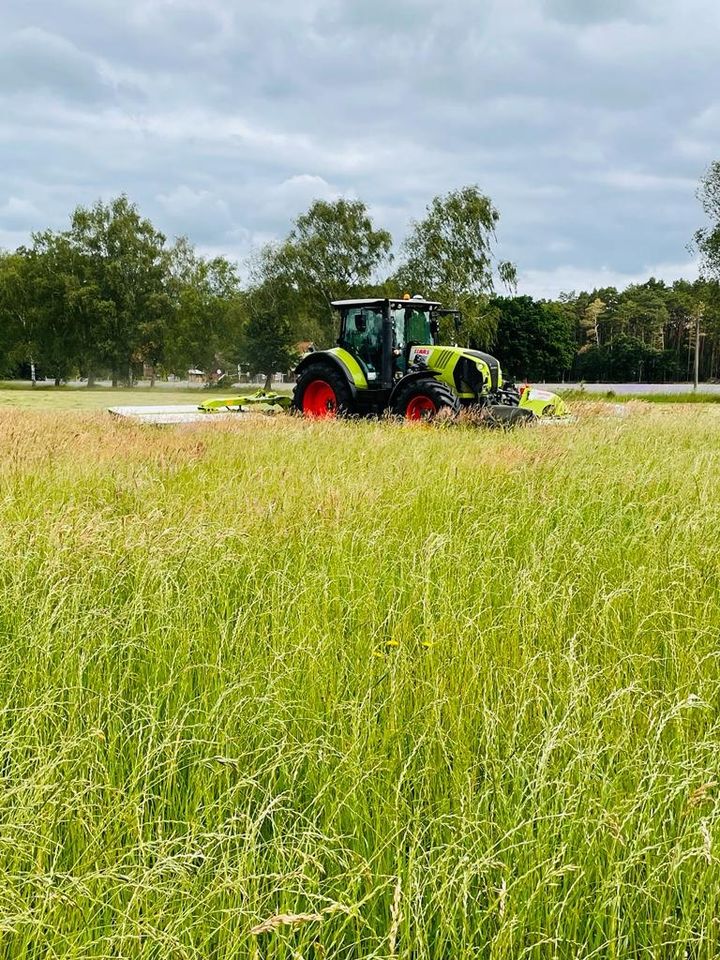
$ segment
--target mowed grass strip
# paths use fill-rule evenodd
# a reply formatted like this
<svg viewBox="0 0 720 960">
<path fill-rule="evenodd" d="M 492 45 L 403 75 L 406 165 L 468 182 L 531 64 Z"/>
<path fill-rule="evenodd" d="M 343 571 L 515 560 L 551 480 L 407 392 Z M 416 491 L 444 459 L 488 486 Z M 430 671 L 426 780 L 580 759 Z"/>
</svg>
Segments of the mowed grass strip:
<svg viewBox="0 0 720 960">
<path fill-rule="evenodd" d="M 719 806 L 720 607 L 720 419 L 713 408 L 631 406 L 622 418 L 588 403 L 576 424 L 510 433 L 383 423 L 309 423 L 285 417 L 163 429 L 112 421 L 108 416 L 0 411 L 0 957 L 327 958 L 716 957 L 720 932 Z"/>
</svg>

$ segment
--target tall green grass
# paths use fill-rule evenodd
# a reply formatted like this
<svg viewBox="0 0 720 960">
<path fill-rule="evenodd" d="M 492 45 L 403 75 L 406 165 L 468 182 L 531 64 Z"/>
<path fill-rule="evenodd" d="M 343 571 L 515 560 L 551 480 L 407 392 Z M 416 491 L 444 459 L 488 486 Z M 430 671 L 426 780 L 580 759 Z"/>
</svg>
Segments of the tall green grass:
<svg viewBox="0 0 720 960">
<path fill-rule="evenodd" d="M 713 409 L 634 410 L 626 417 L 594 416 L 591 405 L 575 425 L 507 434 L 388 424 L 307 423 L 285 419 L 161 430 L 95 417 L 0 411 L 0 958 L 311 958 L 712 958 L 720 939 L 719 807 L 720 755 L 720 422 Z"/>
</svg>

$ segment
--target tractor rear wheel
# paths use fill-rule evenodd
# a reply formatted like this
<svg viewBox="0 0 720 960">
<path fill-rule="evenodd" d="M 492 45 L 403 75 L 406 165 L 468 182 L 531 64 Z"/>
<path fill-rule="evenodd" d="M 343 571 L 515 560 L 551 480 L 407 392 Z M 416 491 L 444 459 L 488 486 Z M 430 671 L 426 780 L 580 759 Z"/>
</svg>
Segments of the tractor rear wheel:
<svg viewBox="0 0 720 960">
<path fill-rule="evenodd" d="M 442 411 L 446 411 L 454 416 L 460 411 L 460 403 L 457 397 L 447 385 L 430 378 L 424 378 L 420 380 L 413 380 L 405 386 L 400 385 L 392 404 L 392 412 L 396 415 L 408 420 L 431 419 Z"/>
<path fill-rule="evenodd" d="M 352 395 L 346 379 L 340 372 L 327 363 L 311 365 L 301 372 L 293 392 L 292 407 L 305 416 L 316 419 L 334 418 L 350 412 L 352 408 Z"/>
</svg>

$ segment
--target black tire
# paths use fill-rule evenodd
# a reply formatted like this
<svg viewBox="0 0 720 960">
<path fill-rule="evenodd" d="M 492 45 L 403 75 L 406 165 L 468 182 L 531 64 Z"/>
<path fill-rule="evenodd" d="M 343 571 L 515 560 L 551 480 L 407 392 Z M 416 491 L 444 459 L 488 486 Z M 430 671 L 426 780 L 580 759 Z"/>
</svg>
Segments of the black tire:
<svg viewBox="0 0 720 960">
<path fill-rule="evenodd" d="M 414 379 L 405 384 L 400 384 L 392 402 L 391 412 L 395 415 L 407 419 L 431 419 L 441 413 L 456 416 L 460 409 L 460 402 L 458 398 L 448 386 L 432 378 L 428 377 L 420 379 Z M 427 400 L 427 404 L 422 403 Z"/>
<path fill-rule="evenodd" d="M 304 368 L 301 372 L 294 387 L 291 406 L 296 411 L 304 415 L 315 416 L 345 416 L 355 411 L 351 389 L 344 374 L 330 363 L 321 361 L 317 361 Z M 335 408 L 333 413 L 329 408 L 327 413 L 310 412 L 307 408 L 307 395 L 308 387 L 319 381 L 324 382 L 331 389 L 335 396 Z"/>
</svg>

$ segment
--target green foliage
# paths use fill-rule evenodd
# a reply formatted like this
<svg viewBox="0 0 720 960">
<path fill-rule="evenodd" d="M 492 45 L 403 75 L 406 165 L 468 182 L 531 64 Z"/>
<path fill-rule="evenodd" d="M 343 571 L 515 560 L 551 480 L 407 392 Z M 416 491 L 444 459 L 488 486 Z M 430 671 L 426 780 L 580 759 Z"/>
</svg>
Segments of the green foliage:
<svg viewBox="0 0 720 960">
<path fill-rule="evenodd" d="M 329 301 L 355 295 L 364 295 L 365 289 L 374 279 L 377 272 L 390 258 L 392 239 L 386 230 L 375 228 L 366 206 L 362 201 L 340 199 L 335 201 L 315 200 L 306 213 L 298 217 L 285 241 L 273 249 L 266 249 L 262 256 L 262 282 L 272 282 L 283 288 L 282 297 L 288 288 L 294 292 L 294 309 L 299 316 L 314 318 L 317 340 L 326 343 L 334 339 L 334 320 Z"/>
<path fill-rule="evenodd" d="M 649 347 L 662 350 L 664 343 L 664 331 L 669 319 L 667 300 L 667 288 L 663 282 L 651 278 L 647 283 L 640 285 L 630 285 L 623 293 L 614 314 L 614 319 L 617 326 L 624 333 L 639 340 Z"/>
<path fill-rule="evenodd" d="M 434 198 L 427 208 L 425 218 L 413 223 L 409 234 L 403 244 L 403 260 L 396 275 L 400 284 L 413 288 L 409 292 L 421 292 L 425 295 L 442 296 L 450 306 L 461 296 L 480 296 L 494 292 L 494 252 L 495 230 L 500 215 L 490 199 L 475 186 L 469 186 Z M 505 283 L 514 283 L 515 276 L 512 265 L 502 262 L 497 265 L 500 278 Z"/>
<path fill-rule="evenodd" d="M 575 353 L 573 331 L 570 319 L 559 304 L 535 301 L 529 296 L 511 298 L 495 298 L 490 301 L 489 308 L 496 316 L 496 333 L 491 351 L 500 361 L 503 372 L 518 379 L 557 380 L 571 367 Z"/>
<path fill-rule="evenodd" d="M 489 344 L 494 333 L 493 314 L 486 309 L 487 299 L 494 291 L 496 279 L 512 290 L 516 281 L 515 267 L 507 261 L 497 261 L 494 251 L 496 226 L 499 220 L 499 213 L 488 196 L 482 194 L 477 186 L 468 186 L 434 198 L 427 208 L 425 218 L 413 223 L 402 248 L 402 261 L 395 275 L 398 289 L 439 299 L 445 306 L 461 309 L 464 321 L 464 338 L 481 346 Z"/>
<path fill-rule="evenodd" d="M 48 233 L 35 236 L 34 246 L 27 259 L 27 267 L 33 286 L 33 295 L 36 305 L 33 339 L 37 345 L 36 358 L 43 370 L 59 383 L 73 372 L 78 351 L 79 332 L 75 312 L 71 308 L 72 291 L 76 286 L 76 276 L 73 271 L 75 257 L 71 245 L 65 236 Z"/>
<path fill-rule="evenodd" d="M 701 185 L 701 197 L 712 226 L 697 234 L 708 277 L 695 282 L 679 281 L 669 286 L 652 278 L 621 291 L 611 287 L 562 295 L 554 304 L 494 298 L 496 285 L 515 286 L 515 267 L 496 257 L 497 208 L 476 186 L 467 186 L 434 198 L 403 244 L 401 262 L 395 273 L 384 278 L 382 272 L 392 259 L 390 233 L 375 227 L 365 204 L 358 200 L 316 201 L 296 220 L 284 241 L 261 249 L 251 261 L 249 289 L 242 290 L 237 268 L 224 258 L 204 259 L 184 237 L 170 247 L 163 236 L 125 196 L 74 211 L 68 230 L 37 233 L 30 248 L 0 255 L 0 374 L 11 375 L 32 362 L 57 380 L 79 373 L 89 378 L 111 371 L 115 381 L 131 378 L 143 362 L 156 370 L 183 375 L 190 366 L 210 371 L 241 361 L 253 369 L 285 369 L 291 361 L 294 344 L 307 339 L 326 347 L 337 337 L 330 300 L 356 296 L 397 296 L 404 292 L 425 294 L 462 311 L 464 322 L 459 336 L 451 318 L 441 321 L 441 339 L 496 351 L 507 370 L 536 378 L 555 377 L 568 369 L 568 353 L 573 343 L 577 355 L 570 375 L 591 378 L 688 379 L 694 354 L 696 318 L 701 317 L 700 379 L 720 379 L 720 287 L 712 275 L 720 210 L 720 165 L 713 165 Z"/>
<path fill-rule="evenodd" d="M 298 359 L 296 329 L 293 324 L 290 311 L 294 302 L 289 290 L 267 282 L 251 289 L 246 298 L 244 306 L 246 319 L 239 342 L 238 359 L 251 375 L 262 374 L 266 377 L 266 388 L 270 388 L 273 374 L 277 372 L 287 373 L 294 367 Z"/>
<path fill-rule="evenodd" d="M 134 360 L 143 359 L 145 354 L 158 355 L 161 332 L 169 323 L 172 316 L 172 305 L 165 286 L 168 267 L 168 257 L 163 234 L 156 230 L 149 220 L 141 217 L 136 207 L 123 195 L 106 204 L 100 201 L 90 208 L 78 207 L 72 215 L 70 230 L 63 236 L 71 252 L 83 259 L 85 275 L 82 279 L 95 290 L 94 303 L 87 305 L 92 334 L 86 361 L 91 368 L 98 364 L 110 367 L 114 378 L 125 377 Z"/>
<path fill-rule="evenodd" d="M 640 381 L 654 382 L 674 378 L 674 356 L 671 351 L 665 351 L 650 347 L 638 338 L 625 333 L 620 333 L 602 347 L 591 346 L 580 352 L 577 359 L 576 368 L 579 376 L 588 380 L 605 381 Z"/>
<path fill-rule="evenodd" d="M 59 381 L 72 373 L 86 374 L 90 386 L 96 373 L 110 371 L 114 381 L 132 378 L 132 368 L 142 363 L 184 374 L 191 365 L 210 370 L 237 348 L 241 319 L 240 286 L 236 268 L 221 256 L 208 261 L 198 256 L 185 238 L 168 249 L 163 235 L 123 196 L 104 204 L 99 202 L 89 209 L 78 207 L 72 215 L 70 229 L 61 232 L 47 231 L 34 235 L 32 247 L 0 257 L 0 347 L 6 372 L 31 359 Z"/>
<path fill-rule="evenodd" d="M 560 296 L 559 305 L 574 328 L 577 353 L 572 376 L 603 380 L 643 379 L 651 382 L 667 380 L 685 380 L 690 379 L 696 314 L 702 315 L 702 335 L 700 355 L 700 379 L 717 378 L 720 374 L 720 288 L 715 280 L 677 281 L 671 286 L 652 278 L 643 284 L 632 285 L 620 292 L 612 287 Z"/>
<path fill-rule="evenodd" d="M 13 253 L 4 253 L 0 251 L 0 368 L 5 375 L 11 375 L 19 364 L 29 361 L 37 354 L 38 307 L 30 257 L 25 249 L 21 248 Z"/>
<path fill-rule="evenodd" d="M 185 238 L 177 241 L 170 253 L 171 277 L 169 284 L 175 314 L 170 335 L 164 335 L 163 357 L 166 367 L 180 374 L 190 368 L 199 368 L 209 373 L 225 360 L 235 360 L 243 321 L 242 291 L 236 267 L 223 257 L 217 257 L 209 260 L 199 257 Z"/>
<path fill-rule="evenodd" d="M 701 180 L 698 193 L 704 212 L 710 222 L 708 226 L 700 229 L 696 233 L 694 238 L 696 247 L 700 252 L 704 273 L 709 277 L 720 279 L 720 161 L 714 161 L 710 166 Z"/>
</svg>

